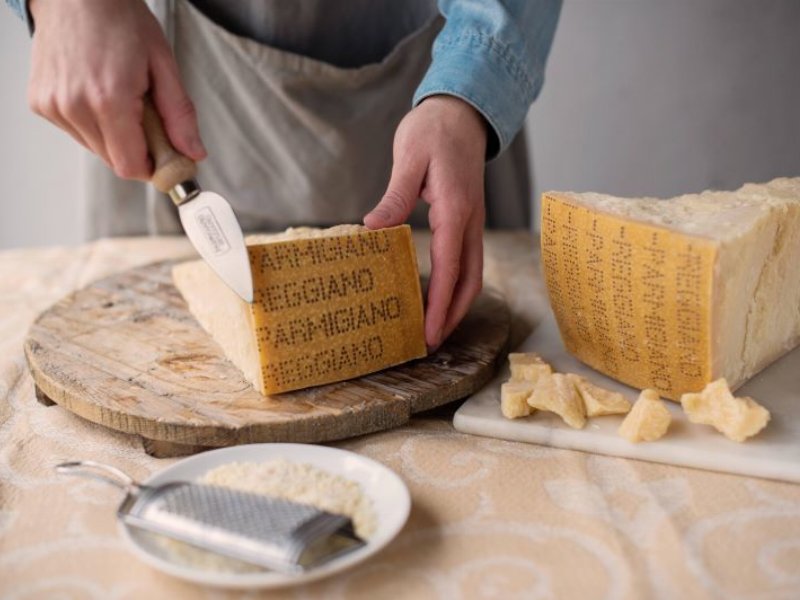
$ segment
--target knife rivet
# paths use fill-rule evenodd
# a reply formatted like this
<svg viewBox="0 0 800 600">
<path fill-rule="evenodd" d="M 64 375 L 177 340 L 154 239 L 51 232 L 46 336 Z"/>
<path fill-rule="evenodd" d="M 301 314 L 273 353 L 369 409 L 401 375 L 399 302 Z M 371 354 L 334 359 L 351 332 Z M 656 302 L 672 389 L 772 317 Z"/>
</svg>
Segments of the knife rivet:
<svg viewBox="0 0 800 600">
<path fill-rule="evenodd" d="M 175 205 L 179 206 L 197 196 L 201 190 L 199 185 L 196 180 L 190 179 L 174 186 L 169 192 L 169 196 Z"/>
</svg>

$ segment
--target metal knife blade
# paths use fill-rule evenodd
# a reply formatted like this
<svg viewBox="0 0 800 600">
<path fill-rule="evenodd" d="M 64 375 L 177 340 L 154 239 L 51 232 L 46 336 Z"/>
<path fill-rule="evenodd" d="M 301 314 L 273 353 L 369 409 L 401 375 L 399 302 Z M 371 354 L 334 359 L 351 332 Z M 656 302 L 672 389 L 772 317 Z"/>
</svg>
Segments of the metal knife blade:
<svg viewBox="0 0 800 600">
<path fill-rule="evenodd" d="M 178 208 L 180 218 L 187 236 L 200 255 L 221 279 L 249 304 L 253 301 L 252 278 L 249 257 L 240 225 L 229 203 L 218 194 L 201 190 L 195 179 L 196 165 L 192 160 L 178 152 L 172 145 L 164 131 L 161 119 L 150 98 L 144 99 L 143 126 L 148 148 L 154 163 L 154 170 L 151 181 L 158 190 L 168 194 Z"/>
<path fill-rule="evenodd" d="M 225 283 L 247 302 L 252 304 L 253 298 L 252 277 L 248 253 L 240 226 L 230 205 L 225 199 L 216 193 L 204 191 L 179 206 L 179 216 L 188 237 L 200 255 Z"/>
</svg>

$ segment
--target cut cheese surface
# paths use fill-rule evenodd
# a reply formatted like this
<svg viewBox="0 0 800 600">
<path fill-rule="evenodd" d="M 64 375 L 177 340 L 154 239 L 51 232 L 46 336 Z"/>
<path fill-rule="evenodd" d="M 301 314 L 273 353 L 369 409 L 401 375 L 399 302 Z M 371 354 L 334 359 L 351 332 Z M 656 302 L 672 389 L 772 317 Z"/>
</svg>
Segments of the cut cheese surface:
<svg viewBox="0 0 800 600">
<path fill-rule="evenodd" d="M 262 394 L 272 394 L 352 378 L 425 356 L 422 298 L 415 251 L 409 226 L 402 226 L 373 231 L 357 225 L 345 225 L 327 229 L 298 228 L 280 234 L 251 236 L 247 238 L 254 288 L 254 304 L 245 303 L 221 281 L 203 261 L 193 261 L 173 267 L 173 280 L 195 317 L 220 345 L 228 358 Z"/>
<path fill-rule="evenodd" d="M 559 415 L 566 424 L 575 429 L 582 429 L 586 422 L 586 412 L 581 398 L 573 382 L 568 375 L 558 373 L 554 374 L 546 373 L 541 375 L 535 385 L 534 391 L 527 401 L 530 406 L 535 409 L 553 412 Z"/>
<path fill-rule="evenodd" d="M 574 374 L 568 374 L 568 376 L 573 382 L 584 403 L 587 418 L 617 414 L 625 414 L 629 412 L 631 408 L 631 403 L 620 393 L 607 390 L 590 382 L 584 378 Z"/>
<path fill-rule="evenodd" d="M 626 199 L 591 193 L 552 192 L 543 194 L 541 236 L 543 269 L 551 304 L 566 348 L 580 360 L 611 377 L 637 388 L 655 388 L 663 396 L 677 401 L 683 393 L 699 391 L 716 378 L 726 377 L 733 389 L 800 343 L 800 178 L 782 178 L 766 184 L 749 184 L 734 192 L 707 192 L 664 200 L 652 198 Z"/>
<path fill-rule="evenodd" d="M 533 413 L 535 409 L 530 406 L 527 401 L 533 392 L 535 387 L 535 383 L 528 381 L 512 381 L 505 382 L 501 386 L 501 412 L 503 416 L 509 419 L 513 419 L 527 416 Z"/>
<path fill-rule="evenodd" d="M 544 361 L 541 356 L 535 353 L 509 353 L 508 357 L 511 376 L 511 381 L 527 381 L 535 383 L 542 374 L 548 374 L 553 372 L 551 366 Z"/>
<path fill-rule="evenodd" d="M 671 423 L 671 414 L 664 404 L 656 390 L 650 389 L 644 389 L 640 394 L 634 405 L 621 424 L 618 431 L 622 437 L 633 443 L 644 441 L 654 441 L 664 436 Z"/>
</svg>

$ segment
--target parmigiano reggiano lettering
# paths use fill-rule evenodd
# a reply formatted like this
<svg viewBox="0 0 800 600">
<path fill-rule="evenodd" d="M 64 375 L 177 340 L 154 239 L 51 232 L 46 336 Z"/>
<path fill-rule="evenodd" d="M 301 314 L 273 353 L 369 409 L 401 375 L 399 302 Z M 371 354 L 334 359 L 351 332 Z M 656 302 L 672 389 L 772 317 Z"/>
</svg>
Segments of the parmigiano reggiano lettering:
<svg viewBox="0 0 800 600">
<path fill-rule="evenodd" d="M 250 236 L 247 240 L 254 286 L 254 303 L 248 305 L 233 292 L 201 260 L 180 264 L 173 269 L 173 280 L 187 302 L 191 312 L 220 345 L 228 357 L 261 394 L 271 394 L 353 378 L 413 359 L 425 356 L 422 299 L 415 251 L 408 225 L 374 231 L 355 225 L 345 225 L 323 230 L 304 228 L 267 236 Z"/>
<path fill-rule="evenodd" d="M 652 198 L 626 199 L 591 193 L 545 192 L 542 202 L 541 244 L 543 269 L 551 304 L 566 348 L 580 360 L 611 377 L 637 388 L 654 388 L 663 396 L 677 401 L 683 393 L 701 391 L 707 383 L 724 376 L 734 389 L 773 361 L 800 344 L 800 186 L 800 178 L 782 178 L 762 185 L 749 184 L 734 192 L 707 192 L 664 200 Z"/>
</svg>

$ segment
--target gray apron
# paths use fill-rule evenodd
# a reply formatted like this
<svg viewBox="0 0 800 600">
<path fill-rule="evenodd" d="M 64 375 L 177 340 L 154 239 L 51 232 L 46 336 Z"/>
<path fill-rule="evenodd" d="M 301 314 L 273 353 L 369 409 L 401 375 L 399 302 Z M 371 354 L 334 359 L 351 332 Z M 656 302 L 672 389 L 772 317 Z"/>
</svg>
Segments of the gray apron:
<svg viewBox="0 0 800 600">
<path fill-rule="evenodd" d="M 205 189 L 216 191 L 230 201 L 245 231 L 270 231 L 297 225 L 329 225 L 360 221 L 384 193 L 392 166 L 392 141 L 396 127 L 411 106 L 412 94 L 430 64 L 430 48 L 443 23 L 432 1 L 371 0 L 349 3 L 349 8 L 357 7 L 364 21 L 352 27 L 354 14 L 340 9 L 342 25 L 339 29 L 328 14 L 323 25 L 343 37 L 313 35 L 313 28 L 320 28 L 318 0 L 297 0 L 292 5 L 306 8 L 290 16 L 278 0 L 249 0 L 228 4 L 247 14 L 247 6 L 255 8 L 265 24 L 277 24 L 272 32 L 259 36 L 258 21 L 209 16 L 216 2 L 196 0 L 203 12 L 185 0 L 151 0 L 151 5 L 171 42 L 187 90 L 195 104 L 202 136 L 210 156 L 199 165 L 199 181 Z M 92 237 L 179 233 L 181 229 L 173 204 L 147 184 L 118 180 L 99 159 L 91 158 L 87 170 L 88 229 Z M 530 216 L 530 185 L 524 135 L 520 134 L 504 153 L 486 166 L 487 226 L 498 228 L 528 227 Z M 425 226 L 427 206 L 421 202 L 409 221 L 414 225 Z M 347 33 L 345 22 L 355 31 L 371 31 L 364 39 Z M 279 38 L 281 47 L 264 43 L 259 37 Z"/>
</svg>

